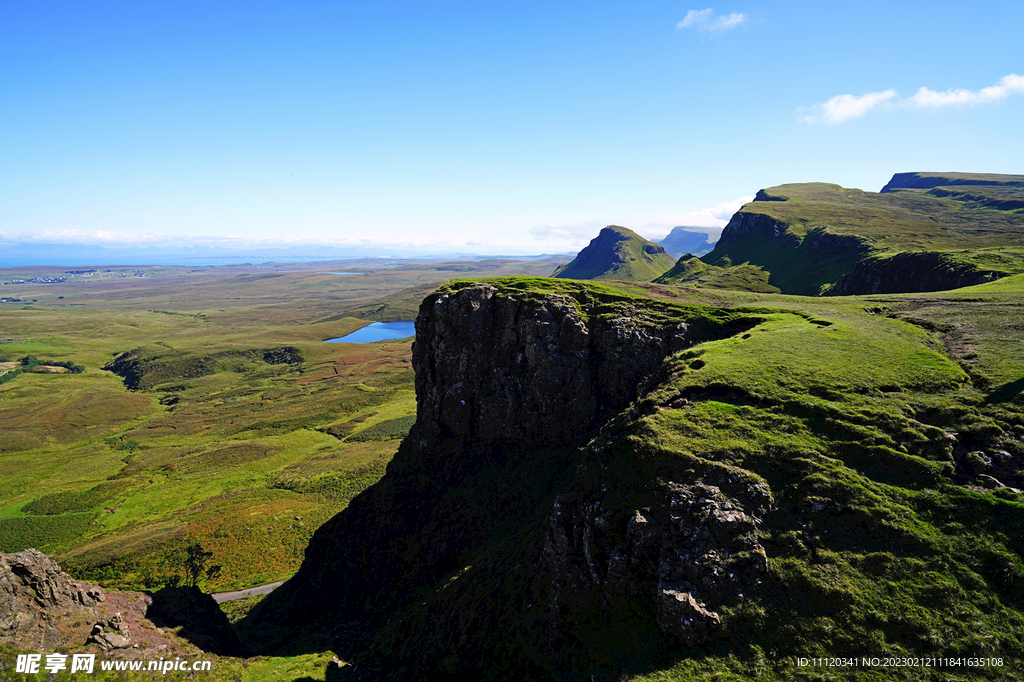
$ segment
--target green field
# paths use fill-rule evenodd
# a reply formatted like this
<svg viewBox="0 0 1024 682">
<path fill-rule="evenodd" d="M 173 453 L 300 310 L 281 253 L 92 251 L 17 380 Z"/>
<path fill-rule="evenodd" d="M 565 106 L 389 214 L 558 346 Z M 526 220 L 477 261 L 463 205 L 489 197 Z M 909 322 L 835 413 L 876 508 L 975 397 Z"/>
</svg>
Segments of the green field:
<svg viewBox="0 0 1024 682">
<path fill-rule="evenodd" d="M 157 584 L 170 576 L 166 561 L 188 539 L 198 539 L 224 568 L 217 580 L 202 586 L 209 591 L 240 588 L 286 578 L 297 568 L 311 533 L 381 475 L 415 416 L 409 339 L 363 345 L 322 343 L 351 332 L 373 320 L 412 319 L 421 298 L 454 272 L 548 273 L 552 264 L 492 260 L 467 263 L 358 262 L 284 266 L 102 268 L 58 284 L 4 284 L 3 296 L 31 302 L 31 311 L 19 303 L 0 306 L 0 359 L 19 360 L 27 355 L 85 365 L 82 374 L 20 374 L 0 388 L 0 552 L 35 547 L 53 555 L 77 576 L 133 589 Z M 0 272 L 0 282 L 61 273 L 63 268 L 22 268 Z M 337 276 L 326 271 L 366 270 L 360 275 Z"/>
</svg>

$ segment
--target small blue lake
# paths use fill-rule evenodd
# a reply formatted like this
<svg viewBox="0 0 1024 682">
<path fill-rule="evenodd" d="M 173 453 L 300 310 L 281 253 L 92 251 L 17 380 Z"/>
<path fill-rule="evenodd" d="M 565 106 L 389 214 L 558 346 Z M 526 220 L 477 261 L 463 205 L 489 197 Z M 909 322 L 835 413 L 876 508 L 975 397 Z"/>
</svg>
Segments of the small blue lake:
<svg viewBox="0 0 1024 682">
<path fill-rule="evenodd" d="M 396 322 L 375 322 L 346 336 L 327 340 L 327 342 L 368 343 L 379 341 L 406 338 L 415 334 L 414 322 L 398 321 Z"/>
<path fill-rule="evenodd" d="M 367 273 L 345 272 L 324 272 L 320 274 L 344 275 L 350 275 L 365 274 Z"/>
</svg>

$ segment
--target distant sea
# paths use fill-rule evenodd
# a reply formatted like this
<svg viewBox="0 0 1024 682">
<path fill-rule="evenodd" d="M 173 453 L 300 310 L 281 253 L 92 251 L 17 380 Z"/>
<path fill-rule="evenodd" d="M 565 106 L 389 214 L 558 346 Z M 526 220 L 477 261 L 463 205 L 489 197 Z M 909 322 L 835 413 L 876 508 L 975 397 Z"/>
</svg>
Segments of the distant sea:
<svg viewBox="0 0 1024 682">
<path fill-rule="evenodd" d="M 291 263 L 314 262 L 321 260 L 339 260 L 337 259 L 318 259 L 314 257 L 303 257 L 295 258 L 283 257 L 270 259 L 262 258 L 185 258 L 123 257 L 103 257 L 89 256 L 81 258 L 67 257 L 57 257 L 50 260 L 39 257 L 17 257 L 11 258 L 0 255 L 0 268 L 47 266 L 72 268 L 104 266 L 108 267 L 143 266 L 217 266 L 248 263 L 254 265 L 270 263 Z"/>
</svg>

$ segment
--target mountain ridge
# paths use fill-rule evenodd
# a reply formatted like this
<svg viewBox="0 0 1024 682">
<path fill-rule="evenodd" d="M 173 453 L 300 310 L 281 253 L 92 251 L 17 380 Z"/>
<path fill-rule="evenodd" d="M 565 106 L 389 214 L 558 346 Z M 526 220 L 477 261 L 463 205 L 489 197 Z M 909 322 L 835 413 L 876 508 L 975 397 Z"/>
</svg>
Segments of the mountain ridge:
<svg viewBox="0 0 1024 682">
<path fill-rule="evenodd" d="M 713 270 L 694 274 L 692 269 L 670 271 L 656 281 L 663 283 L 697 282 L 703 286 L 749 288 L 734 276 L 737 265 L 765 273 L 756 279 L 759 286 L 801 295 L 887 293 L 943 290 L 983 283 L 1024 270 L 1024 176 L 907 173 L 895 175 L 880 194 L 823 183 L 788 184 L 760 190 L 753 201 L 743 206 L 730 220 L 714 250 L 700 259 Z"/>
</svg>

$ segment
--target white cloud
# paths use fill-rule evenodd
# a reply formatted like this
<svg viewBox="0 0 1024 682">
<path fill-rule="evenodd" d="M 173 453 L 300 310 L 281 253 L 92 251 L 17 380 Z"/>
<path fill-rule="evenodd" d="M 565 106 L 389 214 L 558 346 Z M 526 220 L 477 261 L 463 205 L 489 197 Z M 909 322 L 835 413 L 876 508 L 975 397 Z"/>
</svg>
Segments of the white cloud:
<svg viewBox="0 0 1024 682">
<path fill-rule="evenodd" d="M 567 243 L 573 246 L 585 245 L 592 239 L 597 236 L 601 229 L 611 223 L 591 220 L 585 222 L 562 226 L 550 225 L 536 226 L 529 228 L 528 232 L 534 236 L 537 240 Z"/>
<path fill-rule="evenodd" d="M 740 13 L 734 13 L 716 16 L 712 8 L 701 10 L 690 10 L 681 22 L 677 24 L 676 29 L 695 28 L 702 33 L 721 34 L 747 21 L 747 15 Z"/>
<path fill-rule="evenodd" d="M 884 91 L 869 93 L 859 96 L 846 94 L 833 97 L 822 104 L 812 107 L 810 113 L 805 115 L 802 107 L 799 111 L 801 121 L 811 124 L 822 122 L 829 124 L 835 124 L 862 116 L 872 109 L 896 97 L 897 93 L 893 88 Z"/>
<path fill-rule="evenodd" d="M 973 105 L 998 101 L 1015 94 L 1024 94 L 1024 76 L 1009 74 L 999 80 L 998 84 L 975 91 L 963 89 L 952 89 L 942 92 L 938 92 L 923 86 L 912 96 L 898 102 L 899 106 L 917 108 L 936 108 L 959 105 Z M 835 124 L 862 116 L 871 110 L 895 98 L 898 94 L 893 88 L 880 92 L 868 93 L 859 97 L 847 94 L 833 97 L 821 104 L 809 108 L 799 107 L 797 111 L 799 120 L 805 123 L 812 124 L 820 123 Z"/>
<path fill-rule="evenodd" d="M 743 205 L 753 200 L 752 196 L 745 196 L 705 209 L 679 214 L 665 214 L 621 219 L 617 218 L 604 221 L 593 220 L 569 225 L 547 225 L 531 227 L 528 231 L 538 240 L 555 242 L 568 247 L 584 247 L 599 234 L 600 230 L 610 224 L 620 225 L 628 228 L 648 239 L 659 239 L 665 236 L 676 226 L 694 227 L 696 231 L 703 231 L 716 238 L 734 213 Z"/>
<path fill-rule="evenodd" d="M 122 232 L 117 232 L 106 230 L 47 229 L 28 232 L 19 232 L 0 230 L 0 239 L 7 241 L 14 241 L 28 243 L 77 244 L 115 244 L 148 245 L 171 243 L 175 241 L 175 237 L 158 233 L 145 234 Z"/>
<path fill-rule="evenodd" d="M 717 235 L 736 211 L 745 204 L 753 200 L 752 196 L 744 196 L 733 200 L 721 203 L 715 206 L 701 210 L 678 214 L 664 214 L 624 220 L 620 224 L 629 228 L 649 239 L 660 238 L 666 235 L 676 226 L 684 226 L 700 228 L 706 228 L 707 233 Z"/>
<path fill-rule="evenodd" d="M 1024 93 L 1024 76 L 1011 74 L 1001 78 L 997 85 L 986 87 L 978 91 L 974 91 L 963 89 L 951 89 L 944 92 L 938 92 L 922 86 L 914 95 L 903 102 L 905 105 L 923 108 L 935 108 L 954 105 L 971 105 L 998 101 L 1011 95 Z"/>
</svg>

